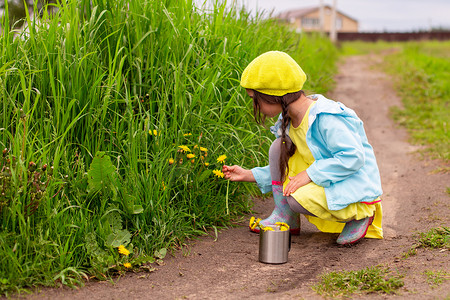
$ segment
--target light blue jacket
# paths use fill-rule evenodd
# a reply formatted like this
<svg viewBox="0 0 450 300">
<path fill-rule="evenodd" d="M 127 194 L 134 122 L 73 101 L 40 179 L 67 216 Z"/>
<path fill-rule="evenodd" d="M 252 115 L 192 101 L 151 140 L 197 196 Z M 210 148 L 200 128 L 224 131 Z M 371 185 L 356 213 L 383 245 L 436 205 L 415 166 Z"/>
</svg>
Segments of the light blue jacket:
<svg viewBox="0 0 450 300">
<path fill-rule="evenodd" d="M 306 142 L 315 160 L 306 170 L 312 181 L 318 185 L 324 187 L 329 210 L 340 210 L 352 203 L 361 202 L 371 202 L 382 194 L 381 180 L 373 149 L 369 143 L 363 127 L 363 123 L 358 117 L 355 112 L 341 103 L 330 100 L 321 95 L 311 95 L 312 98 L 317 99 L 316 103 L 311 109 L 309 115 L 309 128 L 306 134 Z M 262 193 L 270 192 L 272 188 L 269 166 L 264 167 L 258 167 L 251 170 Z M 279 120 L 271 129 L 277 138 L 281 135 L 280 129 L 281 125 L 281 114 Z"/>
</svg>

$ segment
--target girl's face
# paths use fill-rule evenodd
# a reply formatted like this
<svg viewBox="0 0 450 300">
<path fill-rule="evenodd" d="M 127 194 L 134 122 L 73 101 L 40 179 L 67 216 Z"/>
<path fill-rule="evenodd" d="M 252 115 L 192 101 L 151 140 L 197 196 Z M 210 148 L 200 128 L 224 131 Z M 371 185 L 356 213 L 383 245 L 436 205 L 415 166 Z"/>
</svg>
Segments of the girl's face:
<svg viewBox="0 0 450 300">
<path fill-rule="evenodd" d="M 280 104 L 276 104 L 268 103 L 259 99 L 258 98 L 261 113 L 262 113 L 267 117 L 272 118 L 277 116 L 282 112 L 282 108 Z M 246 89 L 247 94 L 253 99 L 254 99 L 254 91 L 250 89 Z"/>
</svg>

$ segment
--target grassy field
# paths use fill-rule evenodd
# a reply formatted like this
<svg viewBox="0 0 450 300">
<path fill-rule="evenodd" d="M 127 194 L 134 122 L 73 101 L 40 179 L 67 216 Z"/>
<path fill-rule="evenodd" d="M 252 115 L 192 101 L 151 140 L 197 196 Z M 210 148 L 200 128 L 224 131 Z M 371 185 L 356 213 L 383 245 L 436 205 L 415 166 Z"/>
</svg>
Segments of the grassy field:
<svg viewBox="0 0 450 300">
<path fill-rule="evenodd" d="M 412 142 L 426 146 L 428 154 L 434 158 L 438 158 L 448 163 L 450 159 L 450 132 L 448 128 L 450 120 L 450 87 L 448 83 L 450 79 L 450 41 L 421 41 L 419 42 L 389 43 L 383 42 L 373 43 L 351 42 L 342 44 L 341 50 L 344 55 L 378 52 L 388 49 L 396 49 L 396 51 L 386 56 L 385 61 L 382 66 L 383 70 L 392 75 L 395 86 L 403 102 L 403 107 L 392 109 L 393 118 L 400 124 L 408 128 L 412 138 Z"/>
<path fill-rule="evenodd" d="M 412 136 L 414 142 L 429 146 L 430 153 L 434 156 L 448 162 L 450 158 L 450 132 L 448 127 L 450 119 L 450 87 L 448 83 L 450 79 L 450 42 L 408 43 L 404 48 L 402 52 L 388 57 L 387 63 L 393 66 L 388 71 L 398 77 L 395 82 L 398 90 L 403 99 L 404 109 L 395 109 L 392 114 L 398 122 L 408 128 Z"/>
<path fill-rule="evenodd" d="M 301 36 L 273 22 L 251 17 L 248 13 L 218 4 L 208 12 L 200 12 L 191 1 L 177 1 L 73 0 L 60 7 L 54 16 L 44 12 L 41 18 L 27 18 L 27 28 L 20 32 L 10 31 L 7 17 L 2 20 L 3 33 L 0 37 L 0 144 L 2 148 L 0 184 L 0 294 L 7 294 L 37 285 L 78 284 L 88 275 L 103 279 L 164 257 L 166 251 L 181 246 L 186 239 L 203 233 L 207 230 L 231 225 L 230 221 L 251 209 L 250 195 L 257 192 L 254 186 L 225 182 L 218 173 L 223 163 L 252 167 L 265 164 L 270 139 L 268 131 L 253 122 L 251 101 L 239 85 L 240 73 L 253 58 L 269 49 L 289 52 L 302 66 L 309 77 L 305 89 L 323 93 L 332 86 L 337 50 L 327 39 Z"/>
</svg>

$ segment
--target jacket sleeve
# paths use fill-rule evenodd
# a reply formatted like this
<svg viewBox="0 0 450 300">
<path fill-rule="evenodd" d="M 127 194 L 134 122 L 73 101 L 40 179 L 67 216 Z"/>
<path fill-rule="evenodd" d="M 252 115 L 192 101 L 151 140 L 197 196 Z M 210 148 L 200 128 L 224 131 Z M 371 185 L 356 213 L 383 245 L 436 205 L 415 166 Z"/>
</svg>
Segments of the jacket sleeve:
<svg viewBox="0 0 450 300">
<path fill-rule="evenodd" d="M 264 166 L 266 167 L 258 167 L 251 169 L 252 172 L 256 181 L 257 185 L 263 194 L 267 193 L 272 191 L 272 180 L 271 178 L 269 166 Z"/>
<path fill-rule="evenodd" d="M 320 114 L 316 120 L 320 137 L 312 137 L 316 140 L 320 140 L 325 148 L 320 151 L 322 157 L 317 157 L 313 164 L 306 170 L 309 176 L 313 182 L 320 186 L 327 187 L 331 184 L 345 179 L 357 172 L 364 164 L 364 148 L 356 127 L 362 125 L 354 122 L 361 123 L 362 121 L 331 114 Z"/>
</svg>

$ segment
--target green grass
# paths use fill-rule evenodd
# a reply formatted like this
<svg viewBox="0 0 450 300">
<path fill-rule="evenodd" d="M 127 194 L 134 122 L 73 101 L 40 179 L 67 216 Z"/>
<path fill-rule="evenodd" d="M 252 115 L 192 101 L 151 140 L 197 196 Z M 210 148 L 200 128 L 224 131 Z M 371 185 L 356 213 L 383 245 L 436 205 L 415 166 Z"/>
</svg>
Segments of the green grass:
<svg viewBox="0 0 450 300">
<path fill-rule="evenodd" d="M 401 49 L 403 43 L 397 42 L 387 42 L 383 41 L 371 42 L 355 41 L 350 42 L 343 42 L 339 44 L 339 49 L 340 55 L 344 56 L 357 55 L 363 55 L 371 53 L 378 54 L 387 50 L 394 49 Z"/>
<path fill-rule="evenodd" d="M 230 226 L 231 221 L 251 209 L 250 195 L 258 192 L 253 184 L 230 183 L 213 175 L 212 170 L 222 168 L 216 158 L 226 154 L 226 164 L 239 164 L 249 168 L 267 164 L 267 151 L 272 138 L 267 130 L 256 125 L 252 115 L 251 100 L 239 85 L 240 74 L 251 60 L 265 51 L 279 50 L 288 52 L 298 61 L 309 77 L 304 89 L 322 93 L 332 87 L 337 50 L 328 40 L 317 36 L 301 36 L 273 21 L 254 18 L 244 11 L 226 8 L 223 3 L 217 3 L 210 11 L 201 12 L 189 1 L 72 0 L 58 7 L 56 15 L 43 14 L 42 18 L 27 18 L 28 29 L 22 32 L 9 31 L 8 19 L 4 17 L 0 39 L 0 148 L 6 149 L 0 163 L 0 294 L 10 294 L 36 285 L 78 284 L 88 275 L 102 279 L 126 271 L 123 264 L 130 262 L 136 269 L 157 259 L 160 252 L 183 244 L 186 239 L 205 233 L 206 229 Z M 187 146 L 195 157 L 188 159 L 178 146 Z M 128 257 L 118 253 L 118 245 L 123 245 L 131 252 Z"/>
<path fill-rule="evenodd" d="M 325 273 L 320 276 L 320 281 L 311 288 L 321 295 L 327 297 L 348 297 L 354 294 L 358 294 L 362 295 L 370 293 L 395 294 L 397 290 L 404 285 L 401 275 L 393 274 L 389 269 L 381 266 L 376 266 L 356 271 L 345 271 Z"/>
<path fill-rule="evenodd" d="M 396 88 L 403 100 L 404 108 L 397 108 L 392 110 L 394 119 L 409 130 L 414 143 L 425 145 L 432 157 L 441 159 L 447 163 L 450 158 L 450 132 L 448 127 L 450 111 L 450 88 L 448 84 L 450 77 L 449 71 L 450 65 L 450 58 L 448 54 L 450 50 L 450 42 L 419 42 L 406 44 L 401 52 L 388 57 L 386 61 L 387 71 L 393 75 Z"/>
<path fill-rule="evenodd" d="M 422 232 L 418 234 L 417 247 L 427 248 L 450 249 L 450 228 L 446 227 L 440 227 L 436 228 L 432 228 L 427 232 Z"/>
<path fill-rule="evenodd" d="M 406 252 L 402 254 L 402 258 L 404 259 L 408 259 L 409 257 L 414 256 L 417 254 L 417 248 L 415 245 L 413 246 Z"/>
<path fill-rule="evenodd" d="M 422 273 L 426 276 L 427 282 L 432 288 L 438 287 L 441 284 L 446 280 L 450 280 L 450 274 L 449 272 L 441 271 L 442 270 L 435 271 L 427 270 Z"/>
<path fill-rule="evenodd" d="M 444 227 L 431 228 L 428 232 L 420 232 L 415 235 L 416 242 L 407 252 L 402 255 L 403 259 L 406 259 L 417 254 L 417 248 L 436 249 L 450 249 L 450 228 L 442 226 Z"/>
</svg>

